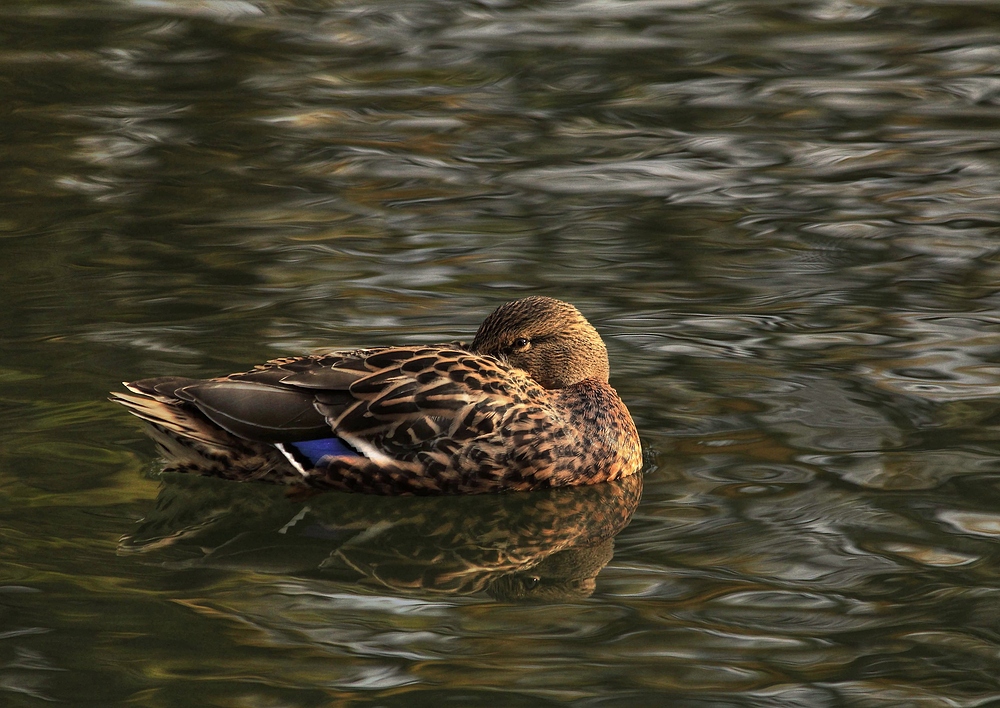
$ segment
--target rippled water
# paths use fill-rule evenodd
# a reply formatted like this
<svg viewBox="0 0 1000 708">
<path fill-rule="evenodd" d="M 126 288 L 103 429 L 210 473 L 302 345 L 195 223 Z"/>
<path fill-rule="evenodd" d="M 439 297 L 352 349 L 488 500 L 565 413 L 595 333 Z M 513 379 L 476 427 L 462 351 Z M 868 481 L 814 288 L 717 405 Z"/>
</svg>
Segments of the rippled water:
<svg viewBox="0 0 1000 708">
<path fill-rule="evenodd" d="M 0 705 L 283 706 L 980 706 L 1000 703 L 1000 415 L 1000 7 L 988 2 L 582 0 L 554 2 L 149 0 L 83 3 L 9 0 L 0 10 L 1 217 L 0 407 Z M 648 452 L 647 475 L 628 485 L 478 499 L 390 500 L 328 494 L 301 500 L 276 488 L 158 474 L 153 447 L 125 411 L 104 401 L 118 381 L 162 374 L 214 375 L 313 347 L 465 339 L 499 302 L 532 292 L 574 301 L 607 338 L 614 384 L 632 409 Z"/>
</svg>

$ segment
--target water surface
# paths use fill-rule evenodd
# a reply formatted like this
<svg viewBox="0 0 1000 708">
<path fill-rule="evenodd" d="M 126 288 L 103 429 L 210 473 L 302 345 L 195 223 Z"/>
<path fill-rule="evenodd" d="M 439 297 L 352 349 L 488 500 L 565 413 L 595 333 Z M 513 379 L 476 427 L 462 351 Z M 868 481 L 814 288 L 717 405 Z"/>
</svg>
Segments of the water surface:
<svg viewBox="0 0 1000 708">
<path fill-rule="evenodd" d="M 998 325 L 1000 321 L 1000 10 L 991 3 L 806 1 L 318 2 L 237 1 L 12 2 L 0 9 L 0 129 L 4 135 L 0 339 L 0 699 L 4 705 L 341 706 L 981 706 L 1000 701 Z M 614 383 L 634 414 L 649 458 L 641 484 L 469 500 L 381 500 L 332 494 L 297 499 L 281 489 L 159 474 L 152 445 L 125 411 L 104 401 L 119 381 L 163 374 L 211 376 L 313 348 L 465 339 L 497 304 L 530 293 L 574 301 L 607 339 Z"/>
</svg>

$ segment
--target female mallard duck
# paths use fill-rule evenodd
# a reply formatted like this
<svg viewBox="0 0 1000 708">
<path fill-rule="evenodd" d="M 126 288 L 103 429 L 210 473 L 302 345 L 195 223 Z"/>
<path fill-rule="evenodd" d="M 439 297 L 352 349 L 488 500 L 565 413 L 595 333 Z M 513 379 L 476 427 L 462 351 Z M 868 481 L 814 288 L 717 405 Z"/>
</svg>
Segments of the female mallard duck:
<svg viewBox="0 0 1000 708">
<path fill-rule="evenodd" d="M 608 381 L 609 367 L 606 348 L 598 333 L 574 306 L 548 297 L 529 297 L 502 305 L 483 322 L 471 344 L 383 347 L 273 360 L 248 372 L 207 380 L 165 376 L 125 384 L 131 393 L 112 396 L 145 422 L 168 461 L 167 469 L 241 480 L 255 479 L 313 487 L 382 494 L 460 494 L 533 489 L 608 481 L 638 472 L 642 460 L 637 432 L 628 410 Z"/>
</svg>

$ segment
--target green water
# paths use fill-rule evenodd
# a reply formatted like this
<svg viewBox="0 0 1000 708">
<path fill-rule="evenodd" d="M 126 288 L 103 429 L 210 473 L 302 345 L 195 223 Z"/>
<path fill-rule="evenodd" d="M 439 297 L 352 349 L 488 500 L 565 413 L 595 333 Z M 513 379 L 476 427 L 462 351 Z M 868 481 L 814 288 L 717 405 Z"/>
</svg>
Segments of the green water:
<svg viewBox="0 0 1000 708">
<path fill-rule="evenodd" d="M 814 1 L 323 2 L 279 1 L 6 2 L 0 6 L 0 254 L 0 705 L 9 706 L 635 706 L 983 706 L 1000 704 L 1000 415 L 1000 8 L 993 3 Z M 164 374 L 210 376 L 318 348 L 465 339 L 500 302 L 534 292 L 573 301 L 606 337 L 615 385 L 636 418 L 648 459 L 641 485 L 470 499 L 383 499 L 331 494 L 302 499 L 274 487 L 159 474 L 154 449 L 133 418 L 104 399 L 121 381 Z"/>
</svg>

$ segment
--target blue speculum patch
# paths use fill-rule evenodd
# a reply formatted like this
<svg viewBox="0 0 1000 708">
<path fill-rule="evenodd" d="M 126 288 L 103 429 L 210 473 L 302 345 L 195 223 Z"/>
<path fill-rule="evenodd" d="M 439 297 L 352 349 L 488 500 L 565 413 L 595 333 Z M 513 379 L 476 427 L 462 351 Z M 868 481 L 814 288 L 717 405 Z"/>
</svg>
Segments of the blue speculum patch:
<svg viewBox="0 0 1000 708">
<path fill-rule="evenodd" d="M 325 456 L 346 456 L 359 457 L 358 453 L 340 439 L 335 437 L 289 443 L 314 465 Z"/>
</svg>

